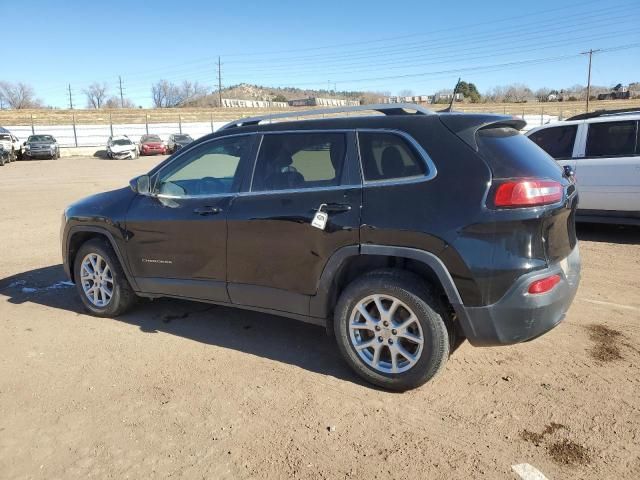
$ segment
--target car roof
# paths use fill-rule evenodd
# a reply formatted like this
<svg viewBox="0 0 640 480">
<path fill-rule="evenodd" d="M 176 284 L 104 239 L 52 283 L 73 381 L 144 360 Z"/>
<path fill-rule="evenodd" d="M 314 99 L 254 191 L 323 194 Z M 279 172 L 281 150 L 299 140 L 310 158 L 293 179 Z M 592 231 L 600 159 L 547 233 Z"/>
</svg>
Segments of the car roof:
<svg viewBox="0 0 640 480">
<path fill-rule="evenodd" d="M 560 120 L 555 122 L 551 122 L 531 129 L 526 133 L 529 134 L 541 130 L 549 128 L 571 125 L 575 125 L 596 123 L 626 121 L 636 121 L 640 120 L 640 113 L 635 113 L 631 114 L 620 114 L 604 115 L 592 118 L 575 120 Z"/>
</svg>

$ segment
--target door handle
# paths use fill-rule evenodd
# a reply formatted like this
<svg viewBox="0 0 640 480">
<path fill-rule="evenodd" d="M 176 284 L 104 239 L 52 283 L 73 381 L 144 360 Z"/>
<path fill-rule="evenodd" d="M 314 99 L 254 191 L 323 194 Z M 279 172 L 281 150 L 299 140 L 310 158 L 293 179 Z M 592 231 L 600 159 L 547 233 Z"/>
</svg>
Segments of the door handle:
<svg viewBox="0 0 640 480">
<path fill-rule="evenodd" d="M 342 213 L 350 211 L 352 207 L 348 204 L 334 203 L 327 203 L 323 208 L 323 210 L 327 213 Z"/>
<path fill-rule="evenodd" d="M 204 206 L 202 207 L 198 207 L 193 210 L 193 212 L 199 215 L 205 216 L 208 215 L 214 215 L 219 213 L 223 210 L 217 207 L 208 206 Z"/>
</svg>

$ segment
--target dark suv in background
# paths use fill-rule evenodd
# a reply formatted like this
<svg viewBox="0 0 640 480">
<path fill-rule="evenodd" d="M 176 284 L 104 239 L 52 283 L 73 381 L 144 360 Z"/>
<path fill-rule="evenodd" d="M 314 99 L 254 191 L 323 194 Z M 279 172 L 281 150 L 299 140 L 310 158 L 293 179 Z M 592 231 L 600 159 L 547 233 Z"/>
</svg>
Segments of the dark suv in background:
<svg viewBox="0 0 640 480">
<path fill-rule="evenodd" d="M 177 297 L 279 314 L 326 327 L 334 334 L 343 357 L 360 376 L 387 389 L 404 390 L 423 384 L 442 369 L 450 353 L 465 339 L 478 346 L 504 345 L 532 340 L 562 321 L 578 287 L 580 266 L 574 223 L 577 195 L 573 179 L 536 145 L 519 133 L 525 122 L 504 115 L 435 114 L 412 104 L 351 107 L 347 111 L 374 110 L 384 115 L 336 117 L 265 124 L 261 117 L 238 120 L 195 142 L 119 190 L 98 194 L 70 206 L 63 215 L 62 250 L 64 265 L 86 308 L 95 315 L 109 317 L 125 313 L 139 297 Z M 308 115 L 333 115 L 346 109 L 308 112 Z"/>
<path fill-rule="evenodd" d="M 44 134 L 30 135 L 23 145 L 24 149 L 22 155 L 23 159 L 43 158 L 56 159 L 60 158 L 60 151 L 59 146 L 56 140 L 53 136 Z"/>
</svg>

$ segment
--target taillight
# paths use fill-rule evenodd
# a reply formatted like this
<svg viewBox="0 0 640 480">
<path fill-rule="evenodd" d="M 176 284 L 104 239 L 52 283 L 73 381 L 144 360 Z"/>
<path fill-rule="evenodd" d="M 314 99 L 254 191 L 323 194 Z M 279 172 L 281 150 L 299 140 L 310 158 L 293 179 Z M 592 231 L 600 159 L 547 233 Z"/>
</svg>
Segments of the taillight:
<svg viewBox="0 0 640 480">
<path fill-rule="evenodd" d="M 545 180 L 522 179 L 518 180 L 508 181 L 499 185 L 495 191 L 494 200 L 494 206 L 502 208 L 527 207 L 536 206 L 554 203 L 560 201 L 563 195 L 563 188 L 560 182 Z"/>
<path fill-rule="evenodd" d="M 551 290 L 560 282 L 561 278 L 559 274 L 555 274 L 548 277 L 535 281 L 530 284 L 528 289 L 528 293 L 533 294 L 540 294 L 549 292 Z"/>
</svg>

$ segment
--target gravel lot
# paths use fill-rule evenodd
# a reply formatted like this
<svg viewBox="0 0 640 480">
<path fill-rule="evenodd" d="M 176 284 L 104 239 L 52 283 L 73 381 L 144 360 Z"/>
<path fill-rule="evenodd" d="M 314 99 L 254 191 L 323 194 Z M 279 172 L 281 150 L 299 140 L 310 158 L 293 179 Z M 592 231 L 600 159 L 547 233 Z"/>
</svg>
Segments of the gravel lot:
<svg viewBox="0 0 640 480">
<path fill-rule="evenodd" d="M 361 383 L 343 363 L 333 342 L 320 328 L 277 317 L 202 304 L 168 300 L 144 302 L 131 313 L 117 319 L 99 319 L 84 314 L 74 288 L 63 283 L 59 241 L 60 216 L 65 205 L 88 194 L 121 186 L 159 161 L 159 157 L 122 161 L 80 158 L 14 163 L 0 168 L 0 218 L 2 222 L 0 269 L 0 478 L 237 478 L 517 478 L 510 466 L 529 462 L 550 478 L 640 478 L 640 229 L 590 225 L 579 229 L 583 266 L 583 282 L 567 318 L 557 329 L 532 342 L 512 347 L 480 349 L 464 344 L 451 358 L 443 374 L 422 388 L 402 395 L 379 391 Z"/>
</svg>

